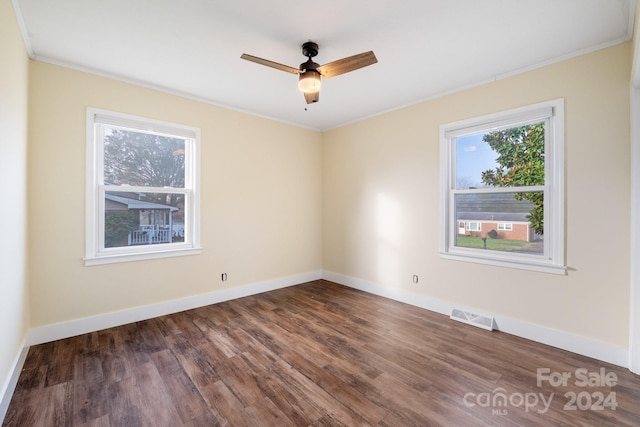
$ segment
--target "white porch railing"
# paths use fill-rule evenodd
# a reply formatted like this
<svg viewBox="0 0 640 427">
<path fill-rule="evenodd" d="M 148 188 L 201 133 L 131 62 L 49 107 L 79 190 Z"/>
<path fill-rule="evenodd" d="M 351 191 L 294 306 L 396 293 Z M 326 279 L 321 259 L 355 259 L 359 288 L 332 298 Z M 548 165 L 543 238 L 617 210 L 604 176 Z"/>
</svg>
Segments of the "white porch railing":
<svg viewBox="0 0 640 427">
<path fill-rule="evenodd" d="M 160 229 L 153 226 L 141 226 L 140 229 L 129 232 L 128 237 L 128 245 L 139 245 L 161 243 L 171 243 L 172 241 L 171 230 L 167 229 Z"/>
</svg>

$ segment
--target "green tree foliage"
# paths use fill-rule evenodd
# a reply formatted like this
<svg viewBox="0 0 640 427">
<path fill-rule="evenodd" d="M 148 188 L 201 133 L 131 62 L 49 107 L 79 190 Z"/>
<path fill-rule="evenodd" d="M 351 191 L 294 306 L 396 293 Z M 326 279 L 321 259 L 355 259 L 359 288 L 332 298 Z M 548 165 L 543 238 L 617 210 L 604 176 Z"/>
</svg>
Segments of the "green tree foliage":
<svg viewBox="0 0 640 427">
<path fill-rule="evenodd" d="M 105 136 L 104 145 L 104 181 L 117 185 L 125 184 L 137 186 L 170 187 L 183 187 L 185 182 L 184 155 L 185 145 L 182 139 L 112 128 Z M 182 202 L 183 196 L 178 194 L 164 194 L 148 194 L 144 200 L 175 206 Z"/>
<path fill-rule="evenodd" d="M 115 247 L 126 246 L 129 231 L 137 228 L 139 224 L 139 220 L 137 212 L 129 211 L 117 211 L 113 212 L 107 212 L 105 215 L 105 247 Z"/>
<path fill-rule="evenodd" d="M 485 185 L 499 187 L 511 187 L 544 185 L 545 179 L 544 162 L 545 164 L 544 141 L 545 130 L 543 122 L 484 134 L 483 139 L 498 155 L 496 162 L 500 165 L 493 169 L 487 170 L 482 173 L 481 180 Z M 513 197 L 517 200 L 527 200 L 534 205 L 527 217 L 536 233 L 542 235 L 544 230 L 544 204 L 542 192 L 519 192 Z"/>
</svg>

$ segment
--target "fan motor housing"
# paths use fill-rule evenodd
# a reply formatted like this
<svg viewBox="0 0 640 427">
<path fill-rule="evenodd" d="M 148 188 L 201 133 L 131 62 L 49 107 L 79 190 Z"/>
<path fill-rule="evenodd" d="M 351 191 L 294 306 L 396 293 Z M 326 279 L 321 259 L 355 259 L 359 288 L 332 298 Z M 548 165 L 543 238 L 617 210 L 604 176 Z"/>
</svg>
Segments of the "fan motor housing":
<svg viewBox="0 0 640 427">
<path fill-rule="evenodd" d="M 317 43 L 310 41 L 302 44 L 302 51 L 303 55 L 309 58 L 317 56 L 319 49 L 319 47 Z"/>
</svg>

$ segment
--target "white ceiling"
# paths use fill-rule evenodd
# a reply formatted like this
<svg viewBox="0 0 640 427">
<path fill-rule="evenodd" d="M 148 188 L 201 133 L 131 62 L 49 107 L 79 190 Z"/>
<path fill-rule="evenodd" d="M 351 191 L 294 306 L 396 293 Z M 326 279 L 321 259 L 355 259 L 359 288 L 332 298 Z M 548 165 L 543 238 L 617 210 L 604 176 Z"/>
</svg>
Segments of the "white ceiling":
<svg viewBox="0 0 640 427">
<path fill-rule="evenodd" d="M 632 36 L 635 0 L 326 0 L 319 1 L 289 0 L 188 0 L 14 0 L 31 58 L 100 74 L 313 129 L 324 130 L 538 66 L 629 40 Z M 297 88 L 297 76 L 239 59 L 243 52 L 295 67 L 305 61 L 299 45 L 311 39 L 320 45 L 320 53 L 314 60 L 321 64 L 373 49 L 379 62 L 371 66 L 323 81 L 319 103 L 306 106 L 303 95 Z"/>
</svg>

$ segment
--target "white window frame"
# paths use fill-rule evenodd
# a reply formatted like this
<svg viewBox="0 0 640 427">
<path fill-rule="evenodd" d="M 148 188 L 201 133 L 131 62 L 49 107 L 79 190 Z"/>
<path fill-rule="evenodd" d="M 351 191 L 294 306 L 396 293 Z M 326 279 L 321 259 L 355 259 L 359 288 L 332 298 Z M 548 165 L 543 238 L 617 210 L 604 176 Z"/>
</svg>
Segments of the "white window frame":
<svg viewBox="0 0 640 427">
<path fill-rule="evenodd" d="M 441 203 L 440 254 L 441 258 L 566 275 L 565 256 L 564 172 L 564 99 L 558 99 L 448 124 L 440 126 Z M 545 226 L 543 254 L 521 254 L 460 247 L 455 246 L 457 223 L 455 218 L 454 199 L 455 194 L 467 191 L 482 192 L 513 192 L 514 188 L 495 188 L 468 190 L 456 190 L 455 155 L 455 139 L 462 136 L 505 129 L 532 123 L 538 123 L 545 120 L 545 184 L 534 191 L 544 191 L 544 222 Z"/>
<path fill-rule="evenodd" d="M 513 230 L 513 226 L 512 223 L 498 223 L 497 228 L 500 231 L 511 231 Z"/>
<path fill-rule="evenodd" d="M 84 262 L 86 266 L 197 254 L 201 253 L 200 242 L 200 132 L 198 128 L 93 108 L 86 108 L 86 135 L 87 141 L 86 164 L 86 246 Z M 137 131 L 181 138 L 185 138 L 185 184 L 184 188 L 126 186 L 127 191 L 173 193 L 185 194 L 185 233 L 184 242 L 120 247 L 104 247 L 105 191 L 113 190 L 115 186 L 104 184 L 104 142 L 102 125 L 112 125 Z"/>
</svg>

